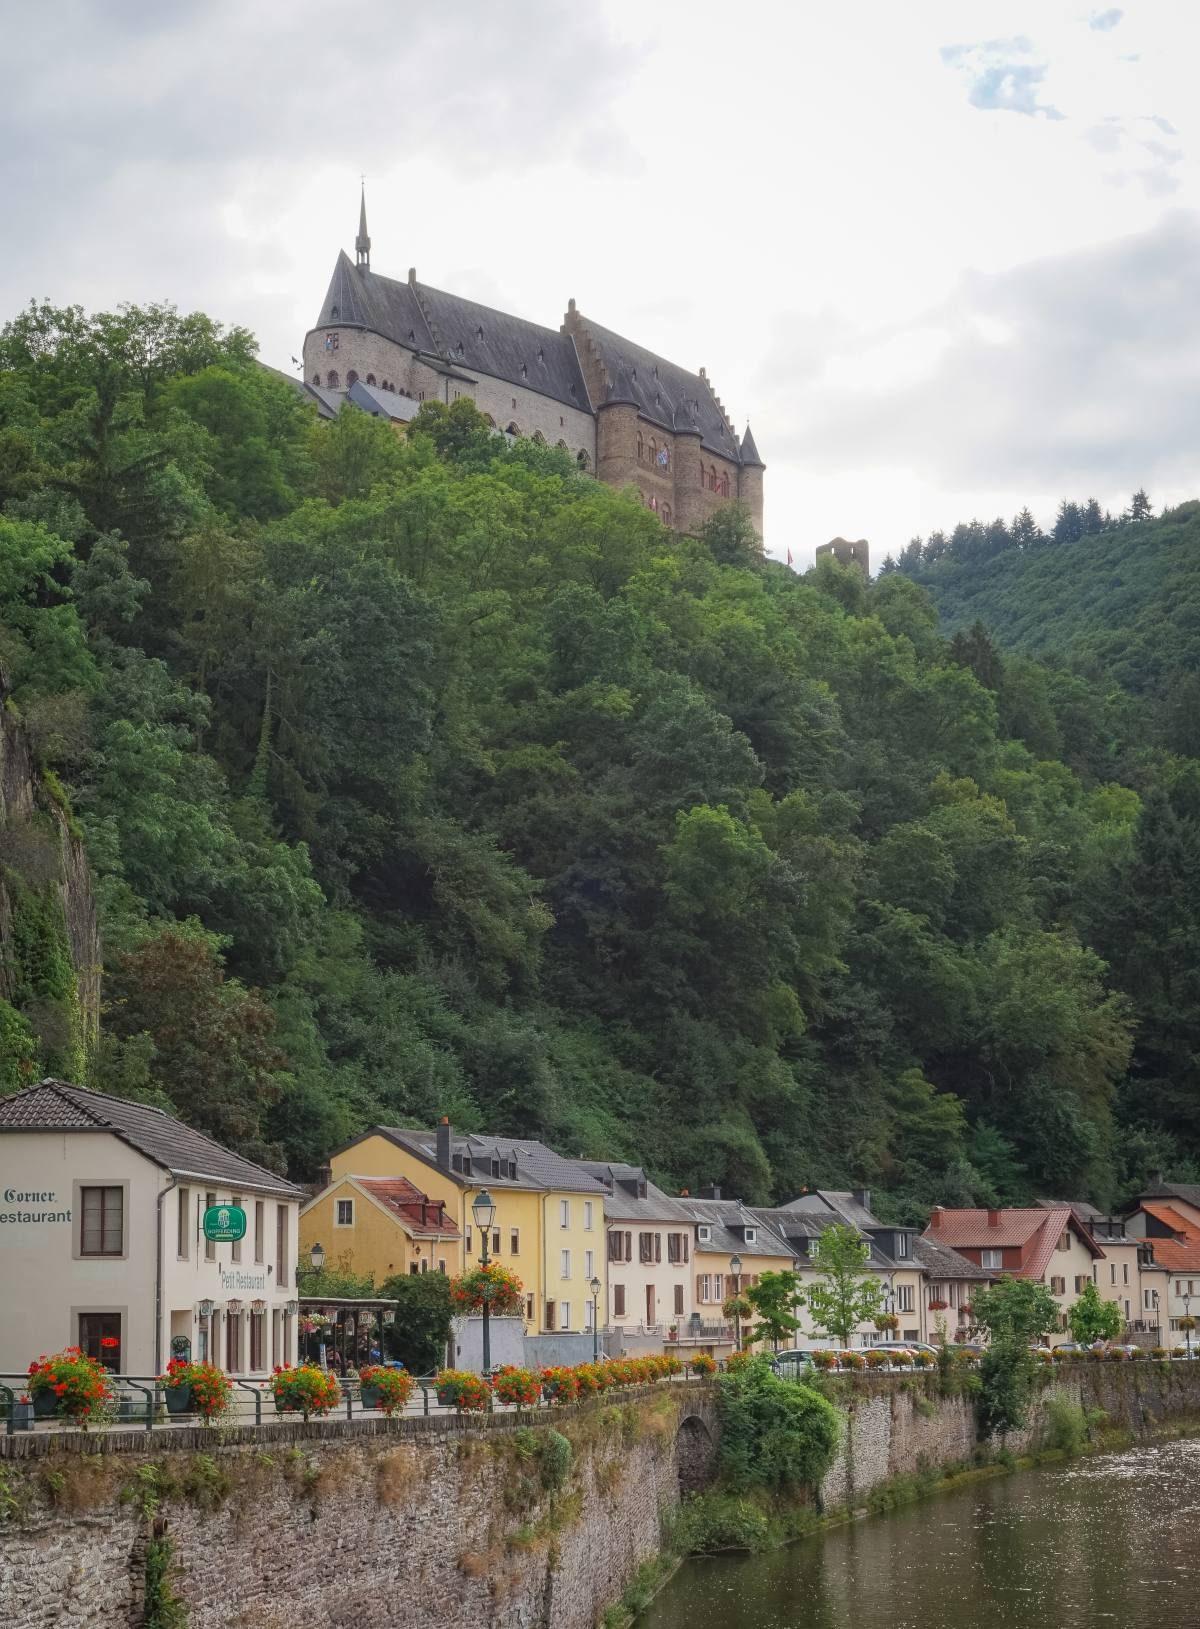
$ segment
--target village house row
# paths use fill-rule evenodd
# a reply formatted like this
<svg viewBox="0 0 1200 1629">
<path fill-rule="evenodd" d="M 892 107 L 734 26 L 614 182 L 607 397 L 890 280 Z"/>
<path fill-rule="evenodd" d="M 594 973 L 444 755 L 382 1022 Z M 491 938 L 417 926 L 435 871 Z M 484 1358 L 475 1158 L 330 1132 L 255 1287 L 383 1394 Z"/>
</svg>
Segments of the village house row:
<svg viewBox="0 0 1200 1629">
<path fill-rule="evenodd" d="M 819 1235 L 832 1223 L 853 1228 L 870 1249 L 864 1271 L 879 1277 L 899 1340 L 963 1339 L 971 1329 L 971 1298 L 981 1285 L 1009 1276 L 1042 1281 L 1062 1309 L 1052 1344 L 1067 1338 L 1068 1312 L 1088 1283 L 1118 1305 L 1128 1336 L 1147 1345 L 1178 1345 L 1180 1322 L 1200 1300 L 1200 1186 L 1156 1183 L 1124 1218 L 1105 1217 L 1087 1204 L 1048 1201 L 1020 1210 L 934 1210 L 924 1230 L 884 1223 L 872 1211 L 869 1193 L 816 1190 L 777 1207 L 749 1206 L 713 1191 L 668 1195 L 634 1165 L 565 1158 L 536 1140 L 457 1133 L 446 1120 L 428 1132 L 375 1126 L 332 1154 L 321 1190 L 312 1194 L 224 1148 L 160 1110 L 48 1079 L 0 1101 L 0 1269 L 7 1291 L 7 1314 L 0 1327 L 0 1375 L 21 1373 L 36 1355 L 74 1343 L 129 1375 L 161 1373 L 175 1341 L 237 1376 L 261 1376 L 297 1357 L 304 1271 L 316 1245 L 329 1264 L 383 1282 L 396 1275 L 459 1272 L 482 1254 L 471 1206 L 485 1188 L 496 1206 L 487 1252 L 522 1280 L 526 1336 L 590 1356 L 594 1318 L 612 1354 L 681 1348 L 727 1355 L 735 1339 L 722 1304 L 770 1270 L 795 1269 L 803 1296 Z M 203 1219 L 225 1205 L 243 1212 L 245 1236 L 225 1243 L 207 1238 Z M 866 1347 L 885 1338 L 872 1323 L 860 1326 L 853 1343 Z M 799 1344 L 821 1339 L 802 1306 Z"/>
</svg>

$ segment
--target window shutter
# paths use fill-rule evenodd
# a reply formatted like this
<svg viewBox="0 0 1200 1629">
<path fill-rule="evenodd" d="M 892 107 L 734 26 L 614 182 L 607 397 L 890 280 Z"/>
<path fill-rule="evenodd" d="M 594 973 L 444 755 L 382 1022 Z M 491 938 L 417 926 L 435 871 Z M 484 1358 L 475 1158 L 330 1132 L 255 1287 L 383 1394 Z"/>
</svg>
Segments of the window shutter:
<svg viewBox="0 0 1200 1629">
<path fill-rule="evenodd" d="M 632 1235 L 631 1231 L 626 1231 L 624 1235 L 625 1254 L 624 1259 L 628 1262 L 632 1262 Z"/>
<path fill-rule="evenodd" d="M 698 1274 L 696 1278 L 696 1294 L 697 1304 L 702 1303 L 704 1299 L 703 1292 L 703 1276 Z"/>
<path fill-rule="evenodd" d="M 688 1234 L 685 1232 L 682 1236 L 683 1240 L 683 1259 L 686 1264 L 690 1259 L 690 1242 Z"/>
<path fill-rule="evenodd" d="M 654 1259 L 656 1263 L 660 1263 L 662 1259 L 662 1238 L 661 1233 L 656 1232 L 654 1236 Z"/>
</svg>

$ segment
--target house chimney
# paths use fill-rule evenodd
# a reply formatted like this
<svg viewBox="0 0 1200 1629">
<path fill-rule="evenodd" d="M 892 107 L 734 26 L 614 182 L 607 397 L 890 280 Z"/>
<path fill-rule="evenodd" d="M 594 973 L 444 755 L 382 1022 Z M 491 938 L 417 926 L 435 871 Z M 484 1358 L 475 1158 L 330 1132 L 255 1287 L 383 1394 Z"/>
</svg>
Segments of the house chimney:
<svg viewBox="0 0 1200 1629">
<path fill-rule="evenodd" d="M 937 1205 L 932 1208 L 929 1223 L 930 1229 L 936 1231 L 942 1224 L 944 1211 L 944 1207 Z"/>
<path fill-rule="evenodd" d="M 698 1198 L 705 1200 L 721 1200 L 721 1190 L 719 1186 L 715 1185 L 710 1185 L 700 1188 Z"/>
<path fill-rule="evenodd" d="M 987 1226 L 990 1228 L 999 1228 L 1001 1224 L 1001 1211 L 998 1209 L 993 1209 L 989 1208 L 987 1214 Z"/>
<path fill-rule="evenodd" d="M 451 1126 L 447 1116 L 442 1116 L 437 1127 L 436 1152 L 436 1163 L 441 1170 L 449 1171 L 451 1167 Z"/>
<path fill-rule="evenodd" d="M 860 1189 L 852 1191 L 852 1199 L 863 1209 L 869 1212 L 871 1207 L 871 1195 L 870 1190 L 864 1189 Z"/>
<path fill-rule="evenodd" d="M 679 1197 L 689 1197 L 689 1190 L 686 1188 L 680 1190 Z"/>
</svg>

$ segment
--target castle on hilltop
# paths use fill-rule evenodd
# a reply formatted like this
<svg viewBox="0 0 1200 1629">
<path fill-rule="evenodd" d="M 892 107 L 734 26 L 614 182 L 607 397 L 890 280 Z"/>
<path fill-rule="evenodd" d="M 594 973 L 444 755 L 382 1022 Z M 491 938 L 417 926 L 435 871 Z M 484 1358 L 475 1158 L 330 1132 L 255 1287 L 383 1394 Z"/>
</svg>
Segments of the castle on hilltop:
<svg viewBox="0 0 1200 1629">
<path fill-rule="evenodd" d="M 561 447 L 601 480 L 618 487 L 633 485 L 667 526 L 694 534 L 715 507 L 737 498 L 761 535 L 764 467 L 748 426 L 740 440 L 704 369 L 689 372 L 582 316 L 572 299 L 557 331 L 422 284 L 411 267 L 404 283 L 372 271 L 364 194 L 353 261 L 341 250 L 316 324 L 303 341 L 304 382 L 330 406 L 346 398 L 397 421 L 413 417 L 420 401 L 470 398 L 496 431 Z"/>
</svg>

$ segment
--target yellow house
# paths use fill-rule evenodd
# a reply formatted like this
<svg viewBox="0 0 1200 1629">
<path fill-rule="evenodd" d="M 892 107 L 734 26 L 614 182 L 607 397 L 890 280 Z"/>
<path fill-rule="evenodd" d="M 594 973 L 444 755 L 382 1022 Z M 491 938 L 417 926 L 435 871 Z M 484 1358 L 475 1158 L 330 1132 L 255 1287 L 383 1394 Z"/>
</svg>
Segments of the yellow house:
<svg viewBox="0 0 1200 1629">
<path fill-rule="evenodd" d="M 482 1247 L 471 1213 L 472 1201 L 486 1188 L 497 1209 L 488 1245 L 490 1257 L 516 1272 L 525 1290 L 527 1331 L 591 1330 L 593 1311 L 592 1278 L 600 1280 L 595 1302 L 603 1324 L 607 1293 L 603 1184 L 538 1141 L 455 1132 L 445 1118 L 434 1131 L 372 1127 L 330 1157 L 330 1193 L 339 1180 L 349 1177 L 405 1178 L 433 1202 L 440 1202 L 462 1236 L 462 1266 L 477 1263 Z"/>
<path fill-rule="evenodd" d="M 726 1322 L 721 1311 L 724 1299 L 737 1292 L 744 1294 L 764 1272 L 796 1269 L 795 1254 L 782 1236 L 738 1201 L 682 1197 L 677 1201 L 692 1215 L 694 1227 L 694 1309 L 701 1325 Z"/>
<path fill-rule="evenodd" d="M 300 1247 L 302 1257 L 320 1242 L 330 1262 L 360 1274 L 372 1274 L 378 1287 L 394 1275 L 413 1275 L 433 1270 L 453 1275 L 461 1270 L 461 1232 L 443 1201 L 430 1198 L 404 1177 L 339 1176 L 304 1206 L 300 1214 Z"/>
</svg>

